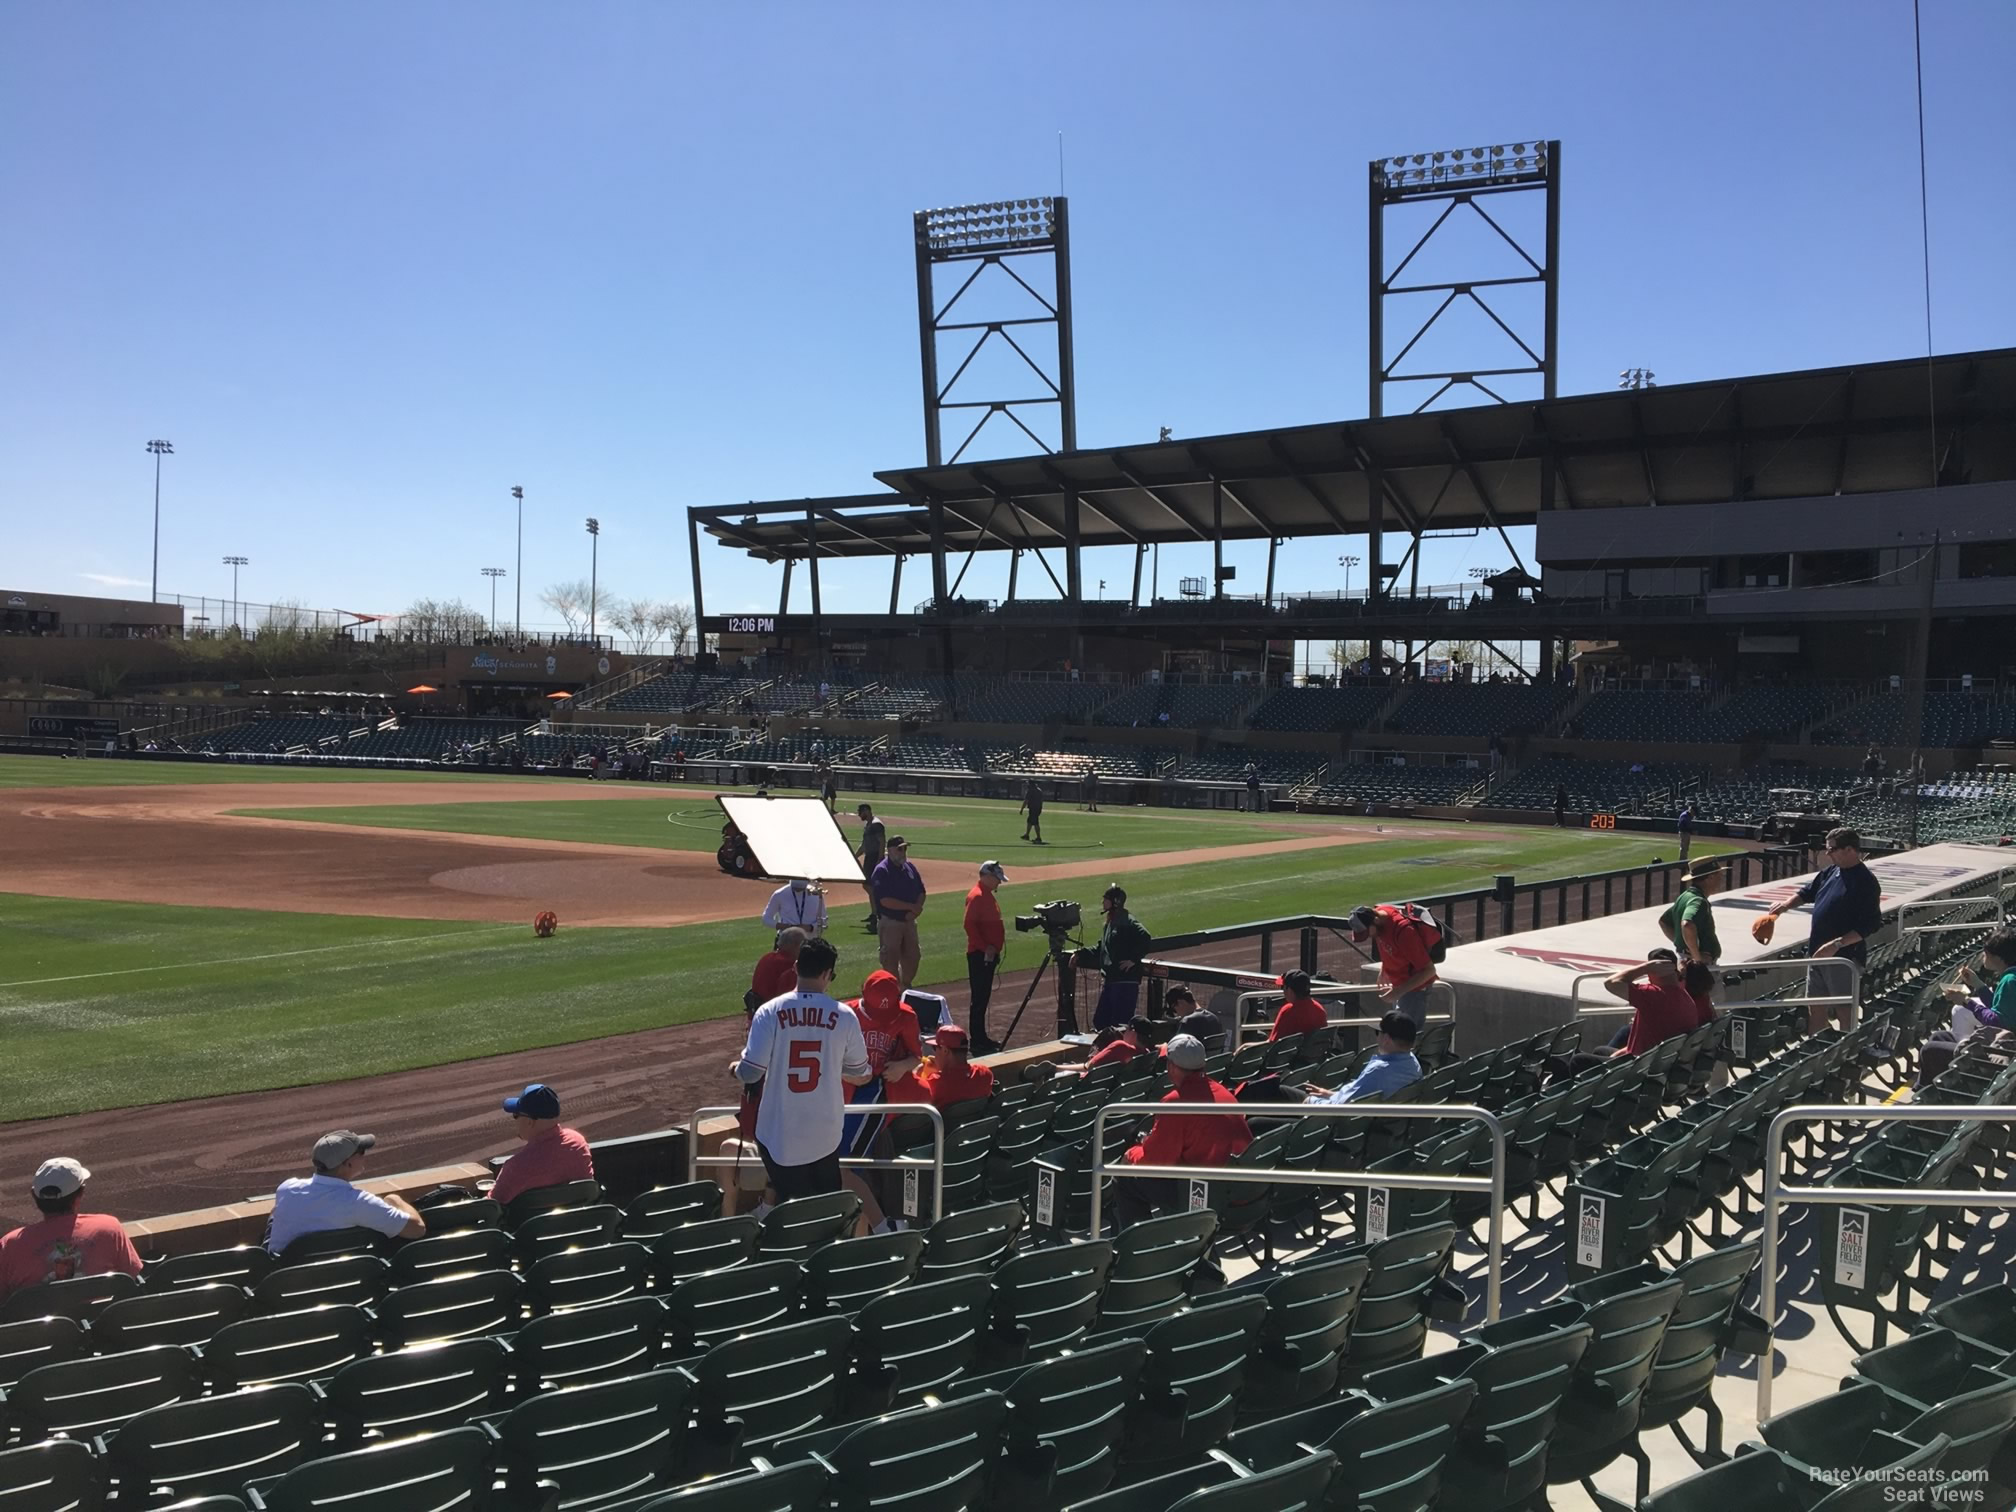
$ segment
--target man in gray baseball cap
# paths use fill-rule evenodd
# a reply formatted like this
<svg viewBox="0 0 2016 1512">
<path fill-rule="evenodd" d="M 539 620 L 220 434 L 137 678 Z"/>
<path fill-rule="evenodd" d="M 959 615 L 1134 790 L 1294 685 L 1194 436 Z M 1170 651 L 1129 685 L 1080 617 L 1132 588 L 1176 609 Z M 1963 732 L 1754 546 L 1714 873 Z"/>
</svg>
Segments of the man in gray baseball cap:
<svg viewBox="0 0 2016 1512">
<path fill-rule="evenodd" d="M 377 1142 L 376 1136 L 343 1129 L 325 1134 L 315 1142 L 311 1153 L 314 1175 L 283 1181 L 277 1189 L 267 1237 L 267 1248 L 278 1256 L 294 1241 L 308 1234 L 361 1227 L 385 1236 L 410 1239 L 425 1236 L 425 1223 L 418 1211 L 401 1196 L 371 1194 L 353 1184 L 363 1176 L 366 1158 Z"/>
</svg>

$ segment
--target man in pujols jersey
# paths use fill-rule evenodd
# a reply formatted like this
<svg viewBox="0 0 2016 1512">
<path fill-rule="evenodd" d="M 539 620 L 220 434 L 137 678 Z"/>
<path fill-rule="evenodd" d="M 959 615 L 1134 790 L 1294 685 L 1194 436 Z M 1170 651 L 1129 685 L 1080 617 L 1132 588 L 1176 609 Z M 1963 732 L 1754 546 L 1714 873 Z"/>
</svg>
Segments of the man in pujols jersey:
<svg viewBox="0 0 2016 1512">
<path fill-rule="evenodd" d="M 873 1078 L 860 1020 L 828 992 L 838 963 L 838 950 L 825 938 L 813 938 L 799 953 L 797 990 L 761 1005 L 751 1019 L 747 1043 L 730 1070 L 743 1084 L 765 1084 L 754 1133 L 769 1181 L 779 1201 L 841 1190 L 840 1155 L 848 1090 Z"/>
</svg>

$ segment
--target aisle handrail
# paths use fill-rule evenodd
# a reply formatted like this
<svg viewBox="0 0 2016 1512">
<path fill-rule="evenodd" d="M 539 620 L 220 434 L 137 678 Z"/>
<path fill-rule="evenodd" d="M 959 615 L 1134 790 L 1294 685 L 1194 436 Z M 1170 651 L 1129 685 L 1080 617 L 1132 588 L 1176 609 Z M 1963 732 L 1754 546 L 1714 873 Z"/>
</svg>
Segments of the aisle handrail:
<svg viewBox="0 0 2016 1512">
<path fill-rule="evenodd" d="M 1794 970 L 1809 974 L 1815 969 L 1844 968 L 1850 977 L 1846 992 L 1746 1000 L 1715 1004 L 1719 1014 L 1743 1008 L 1808 1006 L 1815 1005 L 1845 1006 L 1859 1003 L 1864 968 L 1853 960 L 1838 956 L 1764 961 L 1714 968 L 1719 974 L 1725 971 L 1757 972 Z M 1577 973 L 1571 982 L 1570 1020 L 1629 1015 L 1635 1011 L 1628 1003 L 1614 999 L 1582 1005 L 1582 984 L 1605 980 L 1614 973 L 1595 971 Z"/>
<path fill-rule="evenodd" d="M 904 1170 L 905 1174 L 904 1217 L 915 1216 L 915 1190 L 913 1174 L 929 1166 L 932 1176 L 932 1222 L 944 1217 L 945 1125 L 942 1110 L 929 1103 L 848 1104 L 848 1116 L 897 1117 L 915 1114 L 929 1118 L 933 1126 L 933 1153 L 929 1161 L 913 1155 L 882 1158 L 863 1156 L 843 1156 L 839 1164 L 846 1169 Z M 688 1181 L 698 1181 L 700 1166 L 740 1168 L 744 1155 L 702 1155 L 699 1148 L 699 1126 L 706 1117 L 739 1117 L 739 1106 L 710 1106 L 695 1109 L 687 1127 Z"/>
</svg>

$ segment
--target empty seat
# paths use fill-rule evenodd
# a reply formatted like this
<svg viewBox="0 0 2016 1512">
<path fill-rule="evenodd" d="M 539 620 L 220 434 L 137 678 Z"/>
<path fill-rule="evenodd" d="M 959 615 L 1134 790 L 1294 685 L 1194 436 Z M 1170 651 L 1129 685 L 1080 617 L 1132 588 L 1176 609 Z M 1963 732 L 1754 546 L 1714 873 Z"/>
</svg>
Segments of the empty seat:
<svg viewBox="0 0 2016 1512">
<path fill-rule="evenodd" d="M 997 1476 L 1009 1404 L 999 1394 L 987 1392 L 958 1400 L 922 1406 L 863 1423 L 847 1424 L 779 1442 L 773 1451 L 781 1459 L 814 1457 L 831 1471 L 830 1494 L 833 1512 L 975 1512 L 989 1495 L 991 1480 Z"/>
<path fill-rule="evenodd" d="M 134 1295 L 141 1288 L 138 1278 L 119 1272 L 69 1278 L 26 1288 L 13 1294 L 0 1307 L 0 1323 L 50 1316 L 70 1317 L 82 1322 L 90 1322 L 111 1302 Z"/>
<path fill-rule="evenodd" d="M 161 1258 L 146 1262 L 141 1280 L 150 1289 L 217 1283 L 229 1284 L 251 1289 L 271 1269 L 275 1258 L 262 1246 L 252 1245 Z"/>
<path fill-rule="evenodd" d="M 671 1488 L 690 1477 L 685 1448 L 691 1379 L 682 1371 L 666 1370 L 540 1393 L 527 1399 L 498 1421 L 499 1453 L 508 1488 L 524 1505 L 531 1505 L 541 1481 L 556 1485 L 565 1508 L 590 1508 Z"/>
<path fill-rule="evenodd" d="M 380 1512 L 484 1512 L 502 1503 L 493 1493 L 494 1465 L 493 1437 L 484 1428 L 457 1427 L 307 1461 L 274 1482 L 247 1486 L 249 1503 L 256 1512 L 315 1512 L 319 1509 L 363 1509 Z"/>
<path fill-rule="evenodd" d="M 667 1313 L 667 1349 L 676 1359 L 704 1351 L 724 1340 L 773 1327 L 797 1316 L 803 1277 L 801 1267 L 793 1261 L 765 1261 L 695 1276 L 680 1282 L 663 1298 Z"/>
<path fill-rule="evenodd" d="M 525 1284 L 516 1274 L 499 1271 L 478 1271 L 439 1277 L 388 1291 L 377 1308 L 378 1326 L 386 1341 L 395 1346 L 508 1332 L 516 1328 L 522 1316 Z"/>
<path fill-rule="evenodd" d="M 1132 1225 L 1119 1234 L 1113 1245 L 1113 1259 L 1101 1294 L 1096 1326 L 1099 1331 L 1135 1331 L 1173 1313 L 1189 1299 L 1198 1267 L 1206 1260 L 1217 1223 L 1217 1216 L 1208 1210 L 1167 1214 Z"/>
<path fill-rule="evenodd" d="M 434 1233 L 431 1212 L 429 1236 L 402 1245 L 390 1258 L 389 1280 L 393 1286 L 404 1286 L 440 1275 L 479 1270 L 502 1270 L 511 1268 L 513 1250 L 512 1237 L 497 1227 L 472 1227 L 458 1232 Z"/>
<path fill-rule="evenodd" d="M 827 1318 L 793 1323 L 726 1340 L 686 1367 L 696 1382 L 697 1429 L 716 1445 L 739 1443 L 740 1452 L 761 1454 L 779 1440 L 820 1429 L 837 1417 L 848 1370 L 851 1326 L 845 1318 Z"/>
<path fill-rule="evenodd" d="M 1019 1201 L 1003 1201 L 948 1214 L 929 1227 L 918 1278 L 929 1283 L 958 1275 L 989 1274 L 1014 1251 L 1027 1215 Z"/>
<path fill-rule="evenodd" d="M 1671 1485 L 1645 1499 L 1641 1512 L 1798 1512 L 1880 1512 L 1901 1505 L 1897 1492 L 1929 1483 L 1947 1449 L 1947 1440 L 1939 1437 L 1889 1463 L 1886 1476 L 1856 1480 L 1816 1496 L 1817 1488 L 1805 1471 L 1770 1449 L 1749 1453 Z"/>
<path fill-rule="evenodd" d="M 921 1231 L 907 1230 L 838 1241 L 815 1251 L 804 1262 L 803 1307 L 808 1314 L 830 1312 L 852 1315 L 874 1297 L 906 1285 L 915 1278 L 927 1238 Z"/>
<path fill-rule="evenodd" d="M 1254 1295 L 1265 1302 L 1259 1346 L 1247 1372 L 1242 1398 L 1249 1414 L 1286 1411 L 1328 1396 L 1336 1386 L 1371 1263 L 1365 1254 L 1302 1263 L 1287 1271 L 1263 1272 L 1229 1290 L 1228 1297 Z"/>
<path fill-rule="evenodd" d="M 481 1338 L 420 1345 L 357 1360 L 337 1371 L 324 1385 L 329 1414 L 336 1425 L 339 1442 L 355 1444 L 372 1432 L 391 1438 L 453 1426 L 497 1409 L 505 1399 L 509 1369 L 508 1352 L 497 1339 Z"/>
<path fill-rule="evenodd" d="M 316 1380 L 371 1352 L 373 1320 L 363 1308 L 350 1304 L 317 1306 L 272 1317 L 254 1317 L 226 1326 L 199 1348 L 200 1372 L 214 1391 L 229 1391 L 260 1383 Z"/>
<path fill-rule="evenodd" d="M 721 1186 L 711 1179 L 656 1188 L 636 1198 L 626 1207 L 617 1233 L 621 1239 L 650 1242 L 668 1229 L 720 1217 L 725 1194 Z"/>
<path fill-rule="evenodd" d="M 388 1287 L 390 1268 L 384 1259 L 372 1254 L 354 1254 L 277 1267 L 255 1285 L 254 1311 L 266 1316 L 329 1304 L 350 1304 L 368 1307 L 376 1303 Z"/>
<path fill-rule="evenodd" d="M 1463 1379 L 1443 1382 L 1413 1396 L 1383 1402 L 1355 1390 L 1324 1403 L 1236 1430 L 1223 1447 L 1227 1457 L 1254 1470 L 1273 1469 L 1325 1450 L 1338 1458 L 1337 1501 L 1355 1512 L 1415 1512 L 1438 1505 L 1442 1472 L 1476 1394 L 1476 1383 Z"/>
<path fill-rule="evenodd" d="M 1252 1475 L 1242 1475 L 1237 1467 L 1220 1458 L 1079 1502 L 1072 1512 L 1314 1512 L 1338 1505 L 1329 1500 L 1338 1469 L 1337 1457 L 1325 1451 Z"/>
<path fill-rule="evenodd" d="M 982 1337 L 987 1326 L 992 1286 L 985 1275 L 966 1275 L 908 1286 L 869 1301 L 855 1317 L 854 1356 L 858 1371 L 878 1377 L 884 1367 L 895 1372 L 897 1406 L 914 1406 L 926 1392 L 941 1394 L 948 1384 L 973 1368 L 980 1357 Z"/>
<path fill-rule="evenodd" d="M 1015 1452 L 998 1463 L 996 1499 L 1004 1506 L 1072 1505 L 1105 1489 L 1115 1477 L 1128 1406 L 1135 1398 L 1147 1347 L 1140 1339 L 1110 1339 L 1042 1362 L 956 1382 L 950 1390 L 956 1399 L 991 1391 L 1007 1397 L 1009 1411 L 1007 1444 Z M 1030 1451 L 1039 1444 L 1055 1459 L 1046 1464 Z"/>
<path fill-rule="evenodd" d="M 525 1394 L 548 1386 L 568 1386 L 641 1372 L 653 1367 L 661 1348 L 666 1322 L 664 1305 L 654 1297 L 633 1297 L 599 1306 L 572 1309 L 531 1320 L 510 1337 L 511 1363 L 518 1390 Z"/>
<path fill-rule="evenodd" d="M 692 1223 L 665 1230 L 653 1244 L 654 1275 L 660 1287 L 668 1287 L 688 1277 L 747 1263 L 755 1257 L 762 1224 L 753 1215 L 741 1214 L 728 1217 Z"/>
<path fill-rule="evenodd" d="M 860 1198 L 851 1192 L 843 1191 L 810 1197 L 802 1197 L 778 1203 L 762 1220 L 757 1252 L 760 1259 L 804 1261 L 816 1250 L 851 1233 L 858 1222 L 862 1206 Z"/>
<path fill-rule="evenodd" d="M 0 1324 L 0 1391 L 5 1391 L 29 1371 L 43 1365 L 80 1358 L 91 1353 L 91 1339 L 83 1324 L 69 1317 L 43 1317 Z"/>
<path fill-rule="evenodd" d="M 100 1351 L 110 1353 L 157 1344 L 181 1345 L 202 1343 L 225 1326 L 245 1316 L 249 1307 L 248 1295 L 241 1286 L 212 1283 L 155 1291 L 150 1288 L 108 1305 L 91 1325 L 94 1343 Z"/>
<path fill-rule="evenodd" d="M 1939 1468 L 1954 1492 L 1953 1505 L 1967 1505 L 1970 1490 L 1980 1502 L 1989 1482 L 1991 1468 L 2016 1419 L 2016 1377 L 1958 1393 L 1920 1412 L 1871 1382 L 1852 1383 L 1833 1395 L 1773 1417 L 1758 1427 L 1763 1443 L 1812 1475 L 1814 1481 L 1838 1478 L 1865 1465 L 1887 1463 L 1906 1445 L 1919 1446 L 1943 1434 L 1950 1444 Z"/>
<path fill-rule="evenodd" d="M 1364 1251 L 1369 1268 L 1352 1322 L 1344 1365 L 1346 1375 L 1357 1380 L 1378 1369 L 1418 1357 L 1423 1349 L 1430 1320 L 1441 1308 L 1459 1318 L 1465 1301 L 1462 1291 L 1447 1279 L 1446 1272 L 1455 1241 L 1455 1226 L 1445 1223 L 1394 1235 Z"/>
<path fill-rule="evenodd" d="M 142 1412 L 199 1394 L 200 1387 L 189 1352 L 167 1345 L 43 1365 L 26 1373 L 6 1395 L 8 1421 L 32 1433 L 86 1438 L 108 1432 Z"/>
<path fill-rule="evenodd" d="M 315 1450 L 321 1437 L 320 1402 L 311 1387 L 296 1383 L 268 1386 L 171 1404 L 144 1412 L 123 1426 L 110 1441 L 109 1464 L 118 1480 L 120 1501 L 233 1493 L 249 1481 L 281 1474 Z"/>
<path fill-rule="evenodd" d="M 525 1216 L 513 1227 L 513 1252 L 518 1264 L 528 1268 L 543 1257 L 569 1249 L 600 1245 L 609 1241 L 621 1219 L 621 1211 L 604 1203 L 535 1211 Z"/>
<path fill-rule="evenodd" d="M 103 1466 L 83 1442 L 65 1439 L 51 1439 L 12 1449 L 0 1449 L 0 1508 L 22 1508 L 26 1512 L 91 1512 L 102 1505 L 106 1487 Z"/>
<path fill-rule="evenodd" d="M 814 1460 L 804 1460 L 708 1479 L 652 1499 L 635 1508 L 633 1512 L 824 1512 L 830 1475 L 824 1465 Z"/>
<path fill-rule="evenodd" d="M 525 1275 L 525 1296 L 535 1314 L 543 1314 L 566 1308 L 594 1306 L 644 1292 L 650 1279 L 651 1252 L 639 1242 L 609 1244 L 548 1254 L 530 1266 Z"/>
<path fill-rule="evenodd" d="M 591 1179 L 527 1190 L 514 1197 L 504 1208 L 503 1221 L 506 1228 L 516 1231 L 533 1216 L 559 1209 L 591 1207 L 600 1204 L 602 1195 L 600 1185 Z"/>
<path fill-rule="evenodd" d="M 1575 1300 L 1539 1311 L 1544 1314 L 1580 1318 L 1593 1333 L 1577 1367 L 1575 1386 L 1562 1405 L 1548 1453 L 1548 1480 L 1555 1485 L 1579 1480 L 1589 1490 L 1592 1476 L 1620 1456 L 1628 1456 L 1638 1469 L 1637 1497 L 1640 1501 L 1650 1490 L 1651 1462 L 1638 1444 L 1639 1414 L 1670 1322 L 1685 1285 L 1678 1277 L 1669 1277 L 1583 1305 Z"/>
<path fill-rule="evenodd" d="M 1262 1296 L 1252 1295 L 1222 1299 L 1205 1306 L 1189 1308 L 1148 1327 L 1142 1337 L 1147 1347 L 1123 1456 L 1132 1462 L 1188 1459 L 1216 1447 L 1231 1430 L 1240 1407 L 1240 1393 L 1249 1359 L 1256 1351 L 1268 1305 Z"/>
</svg>

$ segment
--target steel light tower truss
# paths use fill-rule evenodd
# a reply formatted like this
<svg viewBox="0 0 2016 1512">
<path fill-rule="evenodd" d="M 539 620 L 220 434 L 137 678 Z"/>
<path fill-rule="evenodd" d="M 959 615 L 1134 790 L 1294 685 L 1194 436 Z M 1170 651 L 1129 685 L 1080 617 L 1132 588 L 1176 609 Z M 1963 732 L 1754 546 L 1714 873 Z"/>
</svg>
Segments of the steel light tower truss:
<svg viewBox="0 0 2016 1512">
<path fill-rule="evenodd" d="M 1077 448 L 1067 199 L 1057 196 L 1018 199 L 915 212 L 914 229 L 927 464 L 958 462 L 991 419 L 1000 414 L 1046 453 Z M 994 395 L 979 392 L 987 385 L 966 376 L 984 347 L 1004 341 L 1031 374 L 1031 393 Z M 949 377 L 940 378 L 940 336 L 950 336 L 952 353 L 972 337 Z M 1056 446 L 1023 418 L 1040 419 L 1043 407 L 1056 407 Z M 959 435 L 948 459 L 945 453 L 947 420 Z M 997 278 L 982 279 L 992 267 L 1021 288 L 1018 294 Z M 963 424 L 968 411 L 978 413 L 969 429 Z"/>
<path fill-rule="evenodd" d="M 1475 389 L 1496 403 L 1512 402 L 1498 390 L 1514 377 L 1539 375 L 1546 400 L 1556 397 L 1560 157 L 1559 141 L 1532 141 L 1377 159 L 1369 164 L 1369 248 L 1368 406 L 1374 418 L 1386 414 L 1389 387 L 1396 402 L 1412 401 L 1428 384 L 1434 387 L 1410 411 L 1420 413 L 1453 389 Z M 1473 214 L 1508 244 L 1526 268 L 1511 275 L 1454 280 L 1406 279 L 1408 269 L 1455 218 L 1467 221 Z M 1402 364 L 1458 300 L 1472 301 L 1508 339 L 1497 352 L 1462 370 L 1408 371 Z M 1536 194 L 1544 198 L 1543 244 L 1537 257 L 1524 240 L 1508 229 L 1489 202 L 1499 196 Z M 1386 243 L 1387 215 L 1394 207 L 1424 202 L 1441 202 L 1441 212 L 1390 269 Z M 1384 319 L 1388 300 L 1395 296 L 1443 294 L 1433 312 L 1406 335 L 1389 361 Z M 1530 320 L 1508 321 L 1493 304 L 1495 291 L 1538 284 L 1545 300 L 1541 331 L 1532 331 Z M 1458 402 L 1476 402 L 1465 392 Z"/>
</svg>

